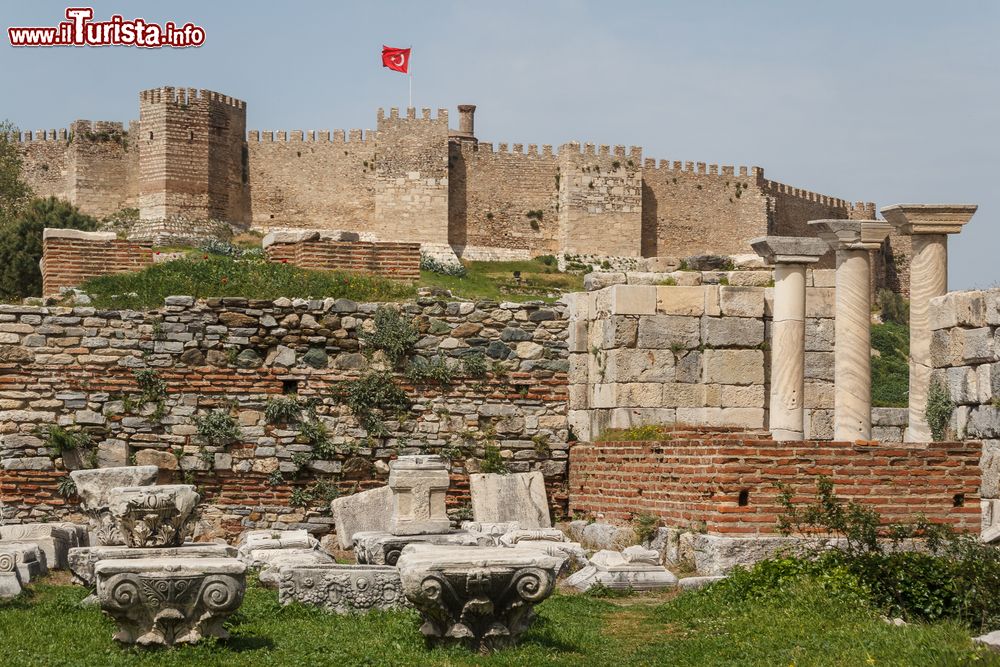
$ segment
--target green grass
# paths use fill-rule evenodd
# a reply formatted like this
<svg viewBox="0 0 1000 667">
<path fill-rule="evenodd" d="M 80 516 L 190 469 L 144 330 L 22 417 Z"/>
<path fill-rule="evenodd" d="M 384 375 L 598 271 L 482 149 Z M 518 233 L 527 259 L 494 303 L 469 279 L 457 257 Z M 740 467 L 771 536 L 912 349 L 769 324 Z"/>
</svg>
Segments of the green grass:
<svg viewBox="0 0 1000 667">
<path fill-rule="evenodd" d="M 415 287 L 379 277 L 354 273 L 306 270 L 287 264 L 258 261 L 239 261 L 221 255 L 193 255 L 186 258 L 153 265 L 136 273 L 106 275 L 89 279 L 80 288 L 92 297 L 97 307 L 142 309 L 162 307 L 164 298 L 171 295 L 189 295 L 198 298 L 221 297 L 242 297 L 258 299 L 293 298 L 348 298 L 360 301 L 394 301 L 414 296 Z"/>
<path fill-rule="evenodd" d="M 908 403 L 908 374 L 909 330 L 907 326 L 891 322 L 871 326 L 871 346 L 880 353 L 872 359 L 872 404 L 877 407 L 906 407 Z"/>
<path fill-rule="evenodd" d="M 516 301 L 537 300 L 554 301 L 563 293 L 583 290 L 583 275 L 578 273 L 562 273 L 553 265 L 549 265 L 538 259 L 524 261 L 498 262 L 463 262 L 467 270 L 466 277 L 447 276 L 421 270 L 421 285 L 450 289 L 456 296 L 474 299 L 486 299 L 502 301 Z M 521 273 L 521 283 L 514 278 L 515 270 Z"/>
<path fill-rule="evenodd" d="M 300 605 L 281 607 L 274 593 L 251 585 L 241 611 L 230 620 L 230 640 L 170 649 L 122 648 L 111 639 L 114 624 L 97 609 L 77 605 L 87 592 L 83 588 L 39 583 L 26 595 L 0 605 L 0 662 L 6 666 L 152 665 L 193 667 L 223 665 L 311 666 L 318 665 L 569 665 L 914 665 L 1000 664 L 1000 659 L 972 647 L 966 630 L 955 623 L 915 624 L 899 628 L 884 623 L 874 612 L 831 598 L 816 585 L 802 587 L 765 600 L 738 604 L 707 591 L 683 594 L 663 604 L 663 597 L 635 596 L 607 598 L 557 595 L 537 607 L 540 618 L 519 647 L 489 656 L 475 656 L 459 648 L 427 650 L 418 631 L 419 621 L 416 612 L 374 613 L 366 616 L 342 617 Z"/>
</svg>

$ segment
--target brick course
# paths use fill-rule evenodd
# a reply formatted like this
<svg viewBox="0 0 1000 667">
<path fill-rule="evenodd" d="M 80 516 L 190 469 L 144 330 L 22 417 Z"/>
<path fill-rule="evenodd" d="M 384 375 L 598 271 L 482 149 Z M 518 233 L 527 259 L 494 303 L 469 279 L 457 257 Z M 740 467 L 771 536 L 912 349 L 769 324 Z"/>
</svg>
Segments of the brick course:
<svg viewBox="0 0 1000 667">
<path fill-rule="evenodd" d="M 40 264 L 43 281 L 43 296 L 58 295 L 61 288 L 76 287 L 89 278 L 107 274 L 132 272 L 140 270 L 153 263 L 152 246 L 148 243 L 134 242 L 116 239 L 112 233 L 91 233 L 49 229 L 45 231 L 43 242 L 43 256 Z"/>
<path fill-rule="evenodd" d="M 286 262 L 305 269 L 356 271 L 375 274 L 406 281 L 415 281 L 420 279 L 420 243 L 412 243 L 356 241 L 340 241 L 320 238 L 292 243 L 273 243 L 264 250 L 269 260 L 277 262 Z"/>
</svg>

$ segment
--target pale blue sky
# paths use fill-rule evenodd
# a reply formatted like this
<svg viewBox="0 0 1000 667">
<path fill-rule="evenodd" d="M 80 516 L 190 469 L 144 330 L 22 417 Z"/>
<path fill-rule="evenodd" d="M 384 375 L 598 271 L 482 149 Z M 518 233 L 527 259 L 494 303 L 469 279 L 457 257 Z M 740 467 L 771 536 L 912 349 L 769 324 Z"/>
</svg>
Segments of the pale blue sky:
<svg viewBox="0 0 1000 667">
<path fill-rule="evenodd" d="M 0 113 L 25 129 L 65 127 L 75 118 L 125 120 L 137 117 L 137 91 L 161 85 L 208 87 L 246 100 L 251 129 L 321 129 L 373 127 L 376 107 L 406 106 L 406 77 L 380 68 L 380 45 L 413 46 L 414 105 L 438 108 L 475 102 L 477 134 L 483 141 L 556 144 L 571 140 L 642 145 L 647 157 L 763 166 L 769 178 L 838 197 L 876 201 L 880 206 L 900 202 L 974 202 L 981 207 L 966 230 L 951 242 L 951 289 L 1000 284 L 996 217 L 1000 211 L 1000 174 L 992 172 L 1000 142 L 1000 3 L 989 0 L 794 1 L 576 2 L 328 2 L 96 2 L 92 3 L 98 20 L 116 13 L 158 22 L 194 22 L 206 28 L 207 43 L 199 49 L 74 48 L 11 49 L 4 33 L 0 54 Z M 66 2 L 0 2 L 2 25 L 54 25 L 61 19 Z"/>
</svg>

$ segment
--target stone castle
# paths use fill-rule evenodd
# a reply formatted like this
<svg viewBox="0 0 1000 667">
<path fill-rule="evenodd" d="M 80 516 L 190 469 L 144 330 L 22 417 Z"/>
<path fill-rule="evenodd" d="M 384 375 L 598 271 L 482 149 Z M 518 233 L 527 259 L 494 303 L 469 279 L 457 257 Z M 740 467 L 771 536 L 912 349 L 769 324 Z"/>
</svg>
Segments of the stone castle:
<svg viewBox="0 0 1000 667">
<path fill-rule="evenodd" d="M 480 142 L 474 132 L 475 105 L 458 106 L 458 130 L 450 129 L 448 110 L 378 110 L 376 131 L 246 131 L 246 102 L 213 91 L 164 87 L 140 92 L 138 122 L 75 121 L 68 130 L 27 132 L 20 137 L 27 178 L 38 195 L 63 197 L 91 215 L 105 217 L 123 209 L 139 209 L 139 221 L 129 230 L 129 237 L 165 242 L 244 229 L 337 229 L 370 233 L 385 240 L 420 242 L 425 252 L 471 259 L 524 259 L 545 254 L 613 258 L 680 257 L 702 254 L 746 254 L 748 239 L 768 234 L 812 236 L 807 220 L 875 217 L 875 205 L 822 195 L 766 179 L 762 169 L 644 158 L 641 147 L 568 143 L 560 147 Z M 876 283 L 906 291 L 895 268 L 910 254 L 906 238 L 892 235 L 876 255 Z M 832 252 L 822 264 L 832 267 Z"/>
</svg>

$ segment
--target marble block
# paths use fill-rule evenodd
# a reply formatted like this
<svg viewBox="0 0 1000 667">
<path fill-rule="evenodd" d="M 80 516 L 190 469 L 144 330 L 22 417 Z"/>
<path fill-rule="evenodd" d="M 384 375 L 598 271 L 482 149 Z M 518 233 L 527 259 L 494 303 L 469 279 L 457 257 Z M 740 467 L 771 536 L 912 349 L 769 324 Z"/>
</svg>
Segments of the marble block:
<svg viewBox="0 0 1000 667">
<path fill-rule="evenodd" d="M 658 563 L 659 555 L 656 551 L 635 546 L 620 552 L 603 550 L 591 557 L 590 564 L 573 574 L 565 581 L 566 585 L 584 592 L 597 585 L 601 585 L 614 590 L 658 590 L 675 587 L 678 581 L 676 576 Z"/>
<path fill-rule="evenodd" d="M 563 559 L 536 551 L 496 547 L 475 548 L 421 544 L 412 544 L 407 547 L 399 558 L 398 566 L 405 596 L 420 612 L 424 622 L 420 630 L 429 644 L 460 644 L 472 650 L 483 652 L 504 648 L 514 644 L 535 618 L 533 607 L 548 597 L 553 591 Z"/>
<path fill-rule="evenodd" d="M 17 596 L 22 592 L 22 588 L 20 576 L 17 567 L 15 554 L 13 552 L 0 549 L 0 599 L 9 599 Z"/>
<path fill-rule="evenodd" d="M 247 560 L 251 551 L 271 549 L 277 550 L 284 549 L 316 549 L 320 543 L 304 529 L 296 530 L 254 530 L 243 533 L 237 541 L 237 548 L 242 559 Z"/>
<path fill-rule="evenodd" d="M 250 567 L 260 567 L 259 579 L 262 584 L 269 588 L 277 588 L 281 571 L 287 567 L 322 565 L 330 565 L 335 564 L 335 560 L 326 552 L 316 549 L 283 549 L 281 550 L 259 550 L 251 552 L 252 563 Z"/>
<path fill-rule="evenodd" d="M 516 521 L 522 529 L 551 528 L 551 523 L 543 475 L 539 470 L 527 473 L 516 473 L 504 475 L 491 473 L 470 475 L 470 488 L 474 521 L 482 523 L 507 522 Z"/>
<path fill-rule="evenodd" d="M 109 511 L 110 495 L 113 488 L 155 484 L 159 469 L 155 466 L 128 466 L 124 467 L 89 469 L 71 471 L 70 475 L 75 484 L 82 508 L 89 518 L 92 532 L 98 545 L 120 545 L 125 543 Z"/>
<path fill-rule="evenodd" d="M 65 569 L 67 565 L 67 552 L 78 539 L 75 529 L 69 530 L 62 524 L 51 523 L 51 524 L 36 523 L 32 524 L 20 524 L 0 526 L 0 544 L 24 542 L 34 543 L 44 552 L 47 566 L 52 569 Z"/>
<path fill-rule="evenodd" d="M 502 536 L 512 531 L 519 530 L 521 525 L 517 522 L 487 522 L 465 521 L 461 524 L 461 530 L 466 532 L 475 533 L 491 540 L 490 546 L 500 546 L 500 540 Z"/>
<path fill-rule="evenodd" d="M 153 547 L 179 547 L 194 530 L 194 514 L 200 498 L 193 485 L 174 485 L 117 487 L 109 493 L 109 510 L 125 543 L 132 548 Z"/>
<path fill-rule="evenodd" d="M 246 566 L 235 558 L 144 558 L 102 560 L 95 565 L 96 593 L 102 611 L 111 616 L 119 627 L 114 639 L 127 644 L 154 645 L 172 645 L 182 643 L 196 643 L 205 637 L 227 638 L 228 634 L 222 623 L 241 606 L 245 589 Z"/>
<path fill-rule="evenodd" d="M 9 542 L 0 545 L 0 553 L 5 553 L 12 556 L 21 584 L 25 585 L 41 576 L 47 574 L 48 570 L 44 553 L 36 544 L 28 542 L 19 543 Z"/>
<path fill-rule="evenodd" d="M 285 605 L 296 602 L 317 606 L 338 614 L 363 613 L 373 610 L 388 610 L 404 608 L 408 605 L 403 593 L 398 568 L 390 566 L 366 565 L 328 565 L 324 566 L 290 566 L 282 568 L 279 580 L 279 601 Z"/>
<path fill-rule="evenodd" d="M 390 473 L 388 483 L 393 495 L 392 510 L 388 530 L 396 536 L 442 533 L 450 530 L 450 521 L 446 512 L 446 496 L 450 481 L 449 462 L 437 455 L 400 456 L 390 463 Z"/>
<path fill-rule="evenodd" d="M 389 486 L 381 487 L 337 498 L 332 501 L 331 507 L 338 543 L 342 549 L 350 549 L 354 546 L 353 535 L 359 532 L 389 531 L 393 505 L 393 492 Z"/>
<path fill-rule="evenodd" d="M 105 546 L 83 547 L 71 549 L 68 554 L 68 566 L 73 576 L 74 583 L 91 588 L 95 585 L 94 568 L 99 561 L 110 559 L 186 558 L 233 558 L 237 556 L 236 548 L 228 545 L 211 543 L 188 543 L 179 547 L 167 548 L 132 548 L 124 546 Z"/>
<path fill-rule="evenodd" d="M 493 543 L 489 537 L 473 533 L 458 531 L 428 535 L 397 536 L 390 533 L 372 532 L 355 533 L 355 556 L 358 564 L 389 565 L 396 565 L 399 555 L 407 544 L 427 544 L 469 546 L 489 546 Z"/>
</svg>

